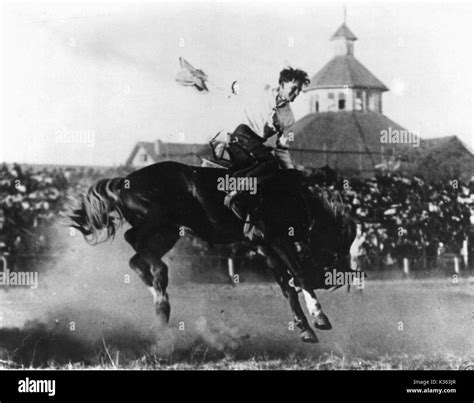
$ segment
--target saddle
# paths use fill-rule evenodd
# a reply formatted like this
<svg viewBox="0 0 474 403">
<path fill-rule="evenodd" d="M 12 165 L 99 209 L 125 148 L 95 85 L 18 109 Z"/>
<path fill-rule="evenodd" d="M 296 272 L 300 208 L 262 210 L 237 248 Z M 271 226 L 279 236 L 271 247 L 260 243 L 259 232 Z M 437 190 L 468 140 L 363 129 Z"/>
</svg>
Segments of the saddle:
<svg viewBox="0 0 474 403">
<path fill-rule="evenodd" d="M 215 140 L 222 132 L 217 133 L 209 143 L 212 155 L 210 159 L 203 158 L 200 166 L 222 168 L 237 171 L 248 168 L 256 163 L 262 162 L 266 162 L 274 160 L 271 147 L 267 147 L 263 145 L 265 140 L 252 131 L 248 126 L 243 124 L 238 126 L 234 132 L 228 135 L 229 139 L 228 143 Z"/>
<path fill-rule="evenodd" d="M 261 220 L 265 223 L 266 231 L 273 236 L 283 235 L 290 236 L 293 241 L 304 240 L 311 223 L 312 218 L 309 210 L 308 201 L 301 184 L 301 173 L 293 169 L 289 170 L 273 169 L 277 164 L 270 147 L 263 146 L 264 139 L 255 134 L 247 125 L 240 125 L 229 137 L 229 144 L 217 141 L 218 134 L 209 142 L 212 158 L 203 160 L 201 166 L 225 169 L 239 177 L 239 172 L 245 172 L 250 169 L 252 173 L 256 173 L 258 178 L 258 192 L 254 196 L 244 192 L 238 199 L 238 210 L 251 212 L 255 220 Z M 255 168 L 257 164 L 264 169 Z M 265 173 L 260 176 L 259 171 Z"/>
<path fill-rule="evenodd" d="M 226 147 L 225 143 L 216 141 L 215 138 L 220 135 L 220 131 L 209 143 L 211 150 L 211 158 L 202 158 L 201 162 L 201 166 L 204 167 L 217 168 L 224 169 L 228 169 L 232 166 L 232 162 L 229 157 Z"/>
</svg>

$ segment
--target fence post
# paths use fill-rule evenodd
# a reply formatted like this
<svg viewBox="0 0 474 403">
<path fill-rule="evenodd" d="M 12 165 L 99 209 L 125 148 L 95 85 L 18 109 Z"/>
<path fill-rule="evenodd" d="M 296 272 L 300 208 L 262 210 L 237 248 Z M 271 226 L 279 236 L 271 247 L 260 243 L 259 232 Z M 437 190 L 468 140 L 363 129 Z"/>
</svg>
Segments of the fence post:
<svg viewBox="0 0 474 403">
<path fill-rule="evenodd" d="M 463 257 L 464 267 L 467 268 L 468 268 L 468 262 L 469 264 L 468 257 L 468 241 L 467 237 L 464 241 L 463 239 L 463 244 L 462 248 L 461 253 Z"/>
<path fill-rule="evenodd" d="M 459 258 L 456 254 L 456 256 L 454 256 L 454 269 L 455 273 L 459 275 L 460 273 L 460 269 Z"/>
<path fill-rule="evenodd" d="M 229 257 L 228 260 L 228 274 L 232 281 L 233 281 L 234 275 L 235 274 L 234 267 L 234 263 L 233 258 Z"/>
<path fill-rule="evenodd" d="M 408 277 L 410 273 L 410 264 L 409 259 L 405 257 L 404 259 L 403 257 L 403 271 L 405 275 L 406 276 Z"/>
</svg>

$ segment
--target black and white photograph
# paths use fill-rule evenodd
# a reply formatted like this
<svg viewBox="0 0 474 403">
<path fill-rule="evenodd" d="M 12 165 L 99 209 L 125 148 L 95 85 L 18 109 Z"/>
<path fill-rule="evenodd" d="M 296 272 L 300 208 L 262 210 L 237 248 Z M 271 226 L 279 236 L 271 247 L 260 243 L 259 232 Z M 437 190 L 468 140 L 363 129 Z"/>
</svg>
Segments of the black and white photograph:
<svg viewBox="0 0 474 403">
<path fill-rule="evenodd" d="M 309 389 L 311 399 L 374 396 L 376 384 L 386 385 L 378 398 L 472 401 L 474 360 L 474 230 L 473 21 L 471 2 L 206 1 L 52 2 L 42 1 L 1 2 L 0 263 L 0 386 L 1 399 L 69 399 L 86 397 L 81 385 L 107 376 L 110 396 L 131 395 L 132 383 L 147 380 L 151 392 L 192 396 L 183 379 L 224 376 L 232 385 L 241 376 L 265 376 L 253 397 L 299 396 L 299 389 Z M 351 388 L 328 383 L 337 376 L 351 378 Z M 301 373 L 301 384 L 282 376 L 282 370 Z M 245 392 L 237 386 L 226 388 L 227 399 Z M 364 385 L 356 388 L 354 375 L 364 376 Z M 173 390 L 169 375 L 183 384 Z"/>
</svg>

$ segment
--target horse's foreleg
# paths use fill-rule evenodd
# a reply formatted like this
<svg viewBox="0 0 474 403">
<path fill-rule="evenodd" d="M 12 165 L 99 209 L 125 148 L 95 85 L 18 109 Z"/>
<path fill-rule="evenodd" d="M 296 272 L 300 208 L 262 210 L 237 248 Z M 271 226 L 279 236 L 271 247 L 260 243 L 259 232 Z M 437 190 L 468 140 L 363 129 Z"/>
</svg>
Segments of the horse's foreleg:
<svg viewBox="0 0 474 403">
<path fill-rule="evenodd" d="M 313 323 L 316 328 L 323 330 L 331 330 L 332 326 L 328 318 L 323 311 L 321 306 L 314 291 L 310 290 L 303 289 L 303 293 L 308 311 L 315 319 Z"/>
<path fill-rule="evenodd" d="M 284 242 L 276 244 L 274 248 L 275 252 L 284 264 L 297 278 L 301 284 L 306 304 L 310 313 L 315 319 L 313 324 L 317 329 L 328 330 L 332 328 L 329 320 L 322 310 L 321 305 L 317 299 L 316 295 L 311 287 L 306 283 L 305 279 L 304 270 L 299 261 L 298 257 L 295 252 L 289 244 Z"/>
<path fill-rule="evenodd" d="M 158 230 L 156 227 L 144 226 L 126 231 L 125 238 L 138 253 L 130 260 L 130 265 L 140 276 L 148 287 L 153 297 L 156 312 L 158 316 L 163 317 L 167 323 L 170 315 L 170 307 L 168 295 L 166 291 L 168 284 L 168 267 L 162 260 L 163 255 L 167 253 L 174 245 L 179 238 L 176 228 L 167 226 L 161 226 Z"/>
<path fill-rule="evenodd" d="M 130 267 L 136 272 L 147 286 L 153 288 L 153 276 L 150 269 L 150 266 L 140 255 L 136 254 L 130 259 L 129 263 Z"/>
<path fill-rule="evenodd" d="M 168 322 L 170 314 L 170 306 L 168 294 L 166 291 L 168 284 L 168 266 L 162 261 L 162 257 L 172 248 L 179 238 L 178 231 L 173 227 L 162 227 L 158 230 L 144 230 L 137 238 L 137 248 L 138 252 L 149 264 L 152 277 L 153 277 L 151 290 L 154 298 L 155 310 L 158 316 L 164 316 L 165 321 Z"/>
<path fill-rule="evenodd" d="M 289 302 L 291 310 L 294 314 L 295 320 L 295 324 L 300 330 L 300 337 L 303 342 L 315 343 L 319 341 L 316 335 L 309 325 L 308 321 L 302 309 L 298 298 L 298 294 L 294 288 L 288 285 L 286 287 L 285 284 L 288 284 L 289 278 L 288 278 L 279 283 L 283 293 L 287 298 Z"/>
<path fill-rule="evenodd" d="M 294 314 L 295 324 L 300 330 L 300 337 L 302 341 L 307 342 L 314 343 L 318 342 L 318 338 L 311 328 L 299 302 L 298 294 L 294 288 L 289 284 L 290 278 L 282 266 L 279 260 L 270 249 L 259 246 L 258 252 L 266 258 L 267 264 L 271 269 L 274 277 L 281 289 L 284 296 L 288 299 L 292 313 Z"/>
<path fill-rule="evenodd" d="M 166 291 L 168 284 L 168 266 L 164 262 L 160 260 L 155 263 L 152 268 L 153 278 L 153 285 L 152 292 L 154 300 L 156 314 L 159 316 L 163 314 L 167 323 L 169 320 L 171 307 L 170 306 L 168 293 Z"/>
<path fill-rule="evenodd" d="M 151 272 L 151 268 L 147 261 L 141 256 L 137 253 L 130 259 L 129 264 L 132 269 L 137 272 L 137 273 L 146 285 L 148 287 L 152 289 L 153 287 L 153 276 Z M 137 231 L 132 228 L 125 232 L 124 236 L 126 241 L 133 247 L 135 251 L 137 250 L 136 245 L 137 238 L 136 240 Z"/>
<path fill-rule="evenodd" d="M 140 255 L 136 254 L 130 260 L 130 267 L 136 271 L 145 284 L 152 295 L 153 299 L 155 303 L 159 303 L 159 295 L 154 284 L 155 279 L 153 274 L 151 270 L 151 267 Z M 168 310 L 168 317 L 169 315 L 169 308 Z M 166 312 L 166 307 L 164 309 Z"/>
</svg>

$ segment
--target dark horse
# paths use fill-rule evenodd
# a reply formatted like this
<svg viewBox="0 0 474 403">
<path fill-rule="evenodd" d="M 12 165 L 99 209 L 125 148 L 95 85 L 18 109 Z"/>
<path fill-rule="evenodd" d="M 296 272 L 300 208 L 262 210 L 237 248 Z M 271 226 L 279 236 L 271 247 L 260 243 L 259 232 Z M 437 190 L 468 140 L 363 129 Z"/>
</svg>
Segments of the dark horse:
<svg viewBox="0 0 474 403">
<path fill-rule="evenodd" d="M 136 171 L 126 177 L 100 180 L 81 196 L 80 204 L 68 213 L 70 225 L 82 232 L 88 242 L 94 244 L 113 238 L 119 226 L 126 220 L 132 227 L 125 232 L 125 239 L 137 253 L 130 259 L 130 266 L 137 272 L 153 294 L 156 313 L 168 322 L 170 313 L 170 305 L 167 291 L 168 281 L 168 267 L 161 259 L 186 231 L 212 244 L 227 244 L 245 240 L 242 230 L 242 224 L 230 210 L 223 205 L 225 194 L 217 189 L 217 181 L 228 173 L 225 169 L 194 167 L 170 161 L 152 165 Z M 355 235 L 353 223 L 344 210 L 344 205 L 325 196 L 322 191 L 311 192 L 306 186 L 300 186 L 299 175 L 295 170 L 280 171 L 259 190 L 259 199 L 263 204 L 258 225 L 264 237 L 252 239 L 251 243 L 255 250 L 266 258 L 267 264 L 288 300 L 295 318 L 295 323 L 301 331 L 301 339 L 306 342 L 317 342 L 317 336 L 311 328 L 298 300 L 298 290 L 302 290 L 310 314 L 315 318 L 314 327 L 321 329 L 330 329 L 331 325 L 315 295 L 314 289 L 328 289 L 333 286 L 324 282 L 324 274 L 329 270 L 350 271 L 349 249 Z"/>
</svg>

